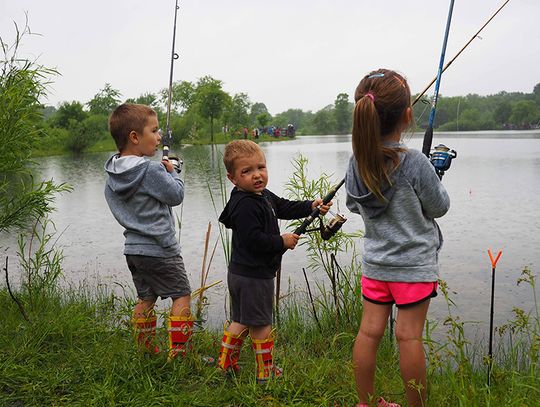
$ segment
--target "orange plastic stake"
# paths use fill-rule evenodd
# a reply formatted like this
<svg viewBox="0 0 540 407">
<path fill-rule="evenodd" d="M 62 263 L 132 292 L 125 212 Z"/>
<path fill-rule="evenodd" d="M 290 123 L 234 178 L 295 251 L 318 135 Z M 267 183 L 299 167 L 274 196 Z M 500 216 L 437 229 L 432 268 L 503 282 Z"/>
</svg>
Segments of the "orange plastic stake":
<svg viewBox="0 0 540 407">
<path fill-rule="evenodd" d="M 488 253 L 490 258 L 493 269 L 496 268 L 496 265 L 498 261 L 502 254 L 502 251 L 499 251 L 495 259 L 494 259 L 492 254 L 491 249 L 488 249 Z"/>
<path fill-rule="evenodd" d="M 493 333 L 493 328 L 494 306 L 495 279 L 496 265 L 502 254 L 502 251 L 499 251 L 496 257 L 494 258 L 490 248 L 488 251 L 492 267 L 491 302 L 490 312 L 489 343 L 489 354 L 488 370 L 487 381 L 488 387 L 490 384 L 490 380 L 492 364 L 492 355 Z"/>
</svg>

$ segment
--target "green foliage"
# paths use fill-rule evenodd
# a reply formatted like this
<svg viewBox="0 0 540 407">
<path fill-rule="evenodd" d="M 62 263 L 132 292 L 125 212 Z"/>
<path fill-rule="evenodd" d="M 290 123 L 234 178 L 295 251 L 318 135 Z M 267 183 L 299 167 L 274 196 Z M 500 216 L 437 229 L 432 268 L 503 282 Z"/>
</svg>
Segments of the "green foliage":
<svg viewBox="0 0 540 407">
<path fill-rule="evenodd" d="M 92 115 L 82 121 L 70 120 L 68 124 L 68 130 L 69 136 L 66 142 L 66 148 L 73 153 L 79 154 L 86 150 L 98 141 L 108 137 L 107 116 L 103 115 Z"/>
<path fill-rule="evenodd" d="M 271 117 L 268 113 L 262 113 L 258 115 L 257 114 L 256 121 L 259 127 L 266 127 L 270 122 L 272 118 Z"/>
<path fill-rule="evenodd" d="M 27 27 L 21 32 L 15 24 L 16 36 L 14 44 L 10 46 L 0 38 L 3 57 L 0 63 L 0 232 L 7 232 L 26 227 L 52 210 L 53 197 L 56 193 L 68 190 L 64 184 L 57 185 L 51 181 L 37 182 L 31 177 L 28 165 L 31 152 L 43 134 L 43 129 L 35 124 L 43 122 L 41 105 L 39 99 L 46 94 L 47 79 L 56 72 L 36 64 L 17 55 L 22 38 L 31 31 Z"/>
<path fill-rule="evenodd" d="M 352 115 L 353 105 L 349 102 L 349 98 L 348 94 L 344 93 L 338 94 L 334 103 L 335 130 L 339 134 L 347 134 L 351 132 L 352 120 L 351 121 Z"/>
<path fill-rule="evenodd" d="M 223 123 L 228 125 L 231 131 L 233 131 L 244 127 L 249 121 L 249 110 L 251 106 L 251 103 L 247 94 L 243 93 L 238 93 L 232 98 L 231 103 L 227 106 L 225 114 L 224 113 Z"/>
<path fill-rule="evenodd" d="M 205 118 L 210 119 L 210 124 L 211 142 L 214 143 L 214 120 L 220 117 L 221 114 L 224 110 L 226 105 L 230 100 L 230 96 L 222 90 L 222 82 L 214 79 L 208 76 L 207 76 L 200 79 L 197 86 L 196 99 L 200 114 Z"/>
<path fill-rule="evenodd" d="M 335 313 L 337 326 L 344 324 L 348 326 L 354 326 L 360 314 L 359 303 L 356 299 L 360 294 L 357 289 L 359 280 L 360 272 L 357 262 L 355 239 L 362 237 L 362 232 L 352 233 L 346 233 L 340 229 L 330 240 L 323 240 L 320 233 L 316 231 L 307 234 L 300 244 L 306 246 L 309 263 L 308 268 L 315 272 L 325 271 L 331 289 L 327 290 L 324 284 L 317 285 L 323 298 L 318 300 L 319 304 L 329 313 Z M 331 183 L 329 175 L 323 173 L 315 180 L 308 179 L 308 159 L 300 155 L 293 160 L 293 168 L 292 175 L 287 183 L 285 188 L 288 193 L 288 198 L 294 200 L 312 200 L 320 197 L 324 197 L 337 182 Z M 339 254 L 348 253 L 351 257 L 351 264 L 343 269 L 338 263 Z M 321 218 L 316 220 L 310 225 L 310 229 L 320 227 L 323 222 L 329 222 Z M 303 220 L 292 221 L 290 225 L 296 228 Z"/>
<path fill-rule="evenodd" d="M 290 124 L 294 125 L 297 135 L 348 134 L 351 129 L 353 105 L 345 92 L 337 94 L 335 101 L 315 112 L 298 109 L 290 109 L 272 116 L 263 102 L 252 103 L 246 93 L 230 95 L 222 89 L 223 82 L 210 76 L 204 76 L 195 82 L 179 81 L 172 83 L 170 126 L 173 134 L 173 142 L 179 144 L 185 141 L 196 144 L 226 142 L 232 137 L 241 137 L 243 128 L 276 126 L 284 129 Z M 531 129 L 540 128 L 540 84 L 537 84 L 531 94 L 501 92 L 495 95 L 483 96 L 472 94 L 465 96 L 449 97 L 439 96 L 434 130 L 445 131 L 499 130 L 512 129 Z M 47 115 L 46 125 L 38 118 L 38 128 L 43 130 L 44 141 L 40 142 L 36 154 L 91 151 L 110 148 L 108 143 L 103 142 L 101 131 L 95 131 L 99 126 L 90 126 L 84 121 L 93 116 L 107 116 L 120 101 L 120 93 L 107 83 L 89 102 L 63 102 L 57 110 L 48 105 L 40 111 Z M 160 90 L 159 94 L 145 93 L 136 98 L 130 98 L 127 102 L 146 104 L 157 110 L 159 121 L 165 126 L 169 88 Z M 430 107 L 429 98 L 425 97 L 413 109 L 417 130 L 426 129 Z M 219 126 L 228 126 L 227 135 L 215 132 L 216 121 Z M 61 131 L 54 129 L 66 129 L 68 133 Z M 88 112 L 83 107 L 88 106 Z"/>
<path fill-rule="evenodd" d="M 534 94 L 500 92 L 496 95 L 482 96 L 471 94 L 466 96 L 450 97 L 440 96 L 437 106 L 435 125 L 435 130 L 454 131 L 485 130 L 512 129 L 525 129 L 538 128 L 540 124 L 540 103 L 536 103 Z M 419 102 L 414 108 L 414 112 L 417 126 L 421 128 L 427 128 L 430 105 Z"/>
<path fill-rule="evenodd" d="M 313 127 L 313 134 L 331 134 L 336 127 L 335 115 L 334 115 L 332 110 L 329 108 L 320 110 L 314 115 L 312 123 Z"/>
<path fill-rule="evenodd" d="M 188 81 L 178 81 L 173 83 L 172 88 L 171 103 L 174 109 L 179 109 L 179 108 L 183 111 L 187 111 L 191 108 L 195 101 L 196 93 L 196 86 L 192 83 Z M 169 90 L 167 89 L 163 89 L 160 94 L 161 94 L 161 99 L 163 104 L 166 105 L 168 100 Z"/>
<path fill-rule="evenodd" d="M 112 86 L 108 83 L 106 83 L 103 89 L 98 92 L 87 104 L 88 107 L 91 114 L 105 115 L 108 116 L 120 103 L 120 99 L 121 93 L 117 90 L 112 88 Z"/>
<path fill-rule="evenodd" d="M 73 102 L 65 102 L 61 103 L 56 111 L 50 118 L 49 123 L 54 127 L 58 127 L 66 129 L 69 127 L 70 120 L 77 121 L 82 121 L 88 117 L 88 113 L 83 110 L 83 104 L 74 100 Z"/>
<path fill-rule="evenodd" d="M 512 113 L 510 117 L 510 121 L 514 123 L 520 127 L 524 127 L 533 122 L 540 120 L 540 111 L 536 103 L 532 100 L 522 100 L 513 105 L 512 109 Z"/>
<path fill-rule="evenodd" d="M 157 95 L 149 92 L 143 94 L 136 98 L 130 98 L 126 100 L 126 103 L 130 103 L 141 104 L 146 105 L 151 107 L 155 110 L 159 110 L 159 100 Z"/>
<path fill-rule="evenodd" d="M 245 123 L 246 125 L 250 124 L 253 125 L 256 123 L 256 119 L 258 115 L 266 113 L 269 114 L 268 110 L 265 104 L 261 102 L 256 102 L 251 106 L 251 110 L 249 116 L 249 123 Z"/>
<path fill-rule="evenodd" d="M 278 114 L 274 116 L 273 125 L 279 126 L 283 128 L 289 124 L 293 124 L 296 129 L 303 129 L 309 126 L 313 115 L 311 112 L 304 112 L 300 109 L 289 109 L 286 111 Z"/>
</svg>

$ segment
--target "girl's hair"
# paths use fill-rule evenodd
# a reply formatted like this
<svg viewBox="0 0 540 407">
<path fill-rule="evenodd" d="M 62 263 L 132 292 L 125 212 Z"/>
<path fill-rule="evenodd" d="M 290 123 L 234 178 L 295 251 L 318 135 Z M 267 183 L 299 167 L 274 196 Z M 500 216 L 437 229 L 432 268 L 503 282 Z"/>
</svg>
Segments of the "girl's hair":
<svg viewBox="0 0 540 407">
<path fill-rule="evenodd" d="M 355 104 L 353 120 L 352 137 L 353 152 L 357 162 L 358 170 L 364 184 L 379 200 L 384 201 L 381 189 L 384 183 L 391 184 L 390 175 L 400 163 L 399 153 L 403 150 L 384 146 L 382 140 L 387 135 L 395 131 L 402 122 L 405 110 L 411 106 L 411 96 L 409 87 L 405 78 L 392 70 L 381 69 L 371 72 L 361 80 L 355 91 Z"/>
<path fill-rule="evenodd" d="M 264 156 L 263 152 L 259 145 L 254 142 L 250 140 L 235 140 L 228 143 L 225 148 L 224 152 L 223 161 L 228 173 L 232 174 L 234 171 L 235 162 L 238 158 L 260 154 Z"/>
<path fill-rule="evenodd" d="M 157 116 L 156 112 L 151 108 L 145 105 L 139 104 L 125 103 L 118 106 L 112 113 L 109 118 L 109 129 L 119 151 L 122 152 L 128 143 L 129 135 L 132 131 L 142 134 L 147 123 L 148 118 L 152 116 Z"/>
</svg>

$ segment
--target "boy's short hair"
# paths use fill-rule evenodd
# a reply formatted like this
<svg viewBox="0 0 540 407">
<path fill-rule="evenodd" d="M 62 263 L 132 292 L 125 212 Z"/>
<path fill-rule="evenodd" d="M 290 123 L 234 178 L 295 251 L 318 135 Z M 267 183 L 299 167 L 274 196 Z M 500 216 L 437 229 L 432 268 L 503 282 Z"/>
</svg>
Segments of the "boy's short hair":
<svg viewBox="0 0 540 407">
<path fill-rule="evenodd" d="M 125 103 L 118 106 L 112 113 L 109 118 L 109 130 L 120 153 L 127 144 L 129 138 L 129 134 L 133 131 L 142 134 L 147 123 L 148 116 L 157 116 L 157 113 L 151 108 L 142 104 Z"/>
<path fill-rule="evenodd" d="M 259 145 L 254 142 L 250 140 L 235 140 L 228 143 L 225 148 L 224 152 L 223 161 L 228 173 L 232 173 L 234 170 L 234 164 L 237 159 L 241 157 L 251 156 L 255 154 L 260 154 L 265 155 Z"/>
</svg>

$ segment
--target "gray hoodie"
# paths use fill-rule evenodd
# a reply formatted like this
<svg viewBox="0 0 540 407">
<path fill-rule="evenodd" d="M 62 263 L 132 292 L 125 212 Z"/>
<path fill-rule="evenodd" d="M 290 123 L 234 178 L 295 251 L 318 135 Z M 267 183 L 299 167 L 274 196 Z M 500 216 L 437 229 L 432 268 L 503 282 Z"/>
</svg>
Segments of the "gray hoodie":
<svg viewBox="0 0 540 407">
<path fill-rule="evenodd" d="M 448 211 L 450 203 L 448 195 L 427 157 L 417 150 L 410 150 L 400 143 L 391 146 L 407 149 L 401 155 L 401 163 L 391 176 L 392 186 L 383 186 L 382 190 L 387 202 L 381 202 L 369 191 L 360 178 L 355 157 L 351 157 L 346 175 L 347 207 L 353 212 L 361 215 L 365 223 L 364 249 L 362 271 L 365 276 L 376 280 L 407 282 L 430 282 L 438 280 L 438 254 L 443 242 L 442 234 L 434 219 L 442 216 Z"/>
<path fill-rule="evenodd" d="M 124 254 L 129 255 L 142 255 L 156 257 L 172 257 L 180 254 L 180 247 L 176 238 L 175 229 L 175 222 L 171 207 L 182 203 L 184 196 L 184 184 L 176 172 L 169 173 L 161 163 L 143 157 L 131 156 L 120 157 L 117 153 L 106 162 L 105 169 L 109 176 L 105 188 L 105 197 L 112 213 L 116 219 L 124 228 L 125 243 Z"/>
</svg>

